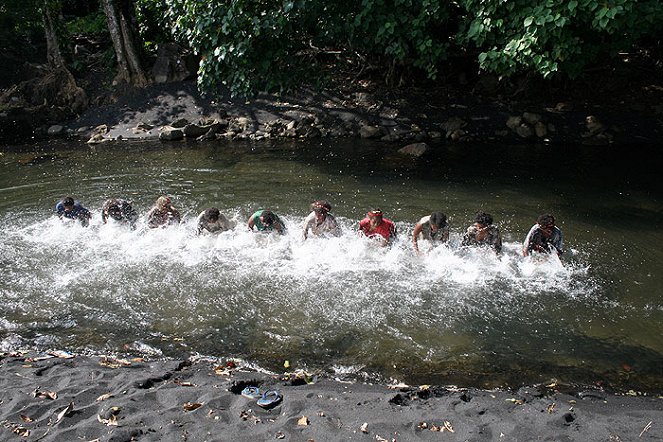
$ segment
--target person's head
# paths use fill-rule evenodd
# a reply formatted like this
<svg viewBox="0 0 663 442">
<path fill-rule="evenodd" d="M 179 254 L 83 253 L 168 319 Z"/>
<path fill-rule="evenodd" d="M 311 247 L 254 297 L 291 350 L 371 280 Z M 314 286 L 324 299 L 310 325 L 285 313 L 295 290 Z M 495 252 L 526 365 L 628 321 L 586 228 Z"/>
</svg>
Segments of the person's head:
<svg viewBox="0 0 663 442">
<path fill-rule="evenodd" d="M 63 202 L 64 210 L 67 212 L 69 212 L 73 210 L 75 203 L 73 198 L 71 197 L 65 197 L 62 202 Z"/>
<path fill-rule="evenodd" d="M 372 226 L 378 226 L 382 221 L 383 217 L 383 213 L 380 208 L 375 208 L 368 211 L 367 215 Z"/>
<path fill-rule="evenodd" d="M 475 226 L 479 228 L 484 228 L 492 224 L 493 222 L 493 218 L 490 214 L 483 212 L 477 212 L 476 216 L 475 217 Z"/>
<path fill-rule="evenodd" d="M 122 211 L 120 206 L 120 202 L 116 199 L 115 199 L 108 201 L 106 211 L 108 216 L 118 221 L 122 219 Z"/>
<path fill-rule="evenodd" d="M 276 221 L 276 217 L 274 213 L 268 210 L 264 210 L 260 216 L 260 219 L 263 225 L 266 227 L 272 226 L 275 222 Z"/>
<path fill-rule="evenodd" d="M 218 208 L 213 207 L 205 210 L 203 214 L 203 218 L 205 221 L 215 223 L 213 222 L 219 221 L 218 220 L 220 216 L 220 212 Z"/>
<path fill-rule="evenodd" d="M 316 218 L 324 220 L 327 214 L 331 211 L 332 207 L 328 201 L 324 200 L 315 200 L 311 205 L 311 210 L 315 212 Z"/>
<path fill-rule="evenodd" d="M 442 228 L 446 227 L 447 223 L 447 217 L 444 213 L 440 212 L 433 212 L 430 217 L 430 221 L 431 229 L 434 232 Z"/>
<path fill-rule="evenodd" d="M 167 196 L 160 196 L 156 201 L 156 207 L 160 210 L 166 210 L 170 208 L 171 206 L 171 199 Z"/>
<path fill-rule="evenodd" d="M 549 214 L 541 214 L 537 219 L 537 223 L 541 229 L 545 232 L 552 232 L 552 231 L 555 226 L 555 219 L 553 215 Z"/>
</svg>

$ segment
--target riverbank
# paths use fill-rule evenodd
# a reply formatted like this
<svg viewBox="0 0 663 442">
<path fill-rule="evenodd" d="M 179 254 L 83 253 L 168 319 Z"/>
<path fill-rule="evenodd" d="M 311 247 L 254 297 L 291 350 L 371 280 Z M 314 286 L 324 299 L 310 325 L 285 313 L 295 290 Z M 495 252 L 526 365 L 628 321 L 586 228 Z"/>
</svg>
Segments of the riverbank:
<svg viewBox="0 0 663 442">
<path fill-rule="evenodd" d="M 216 97 L 200 94 L 194 80 L 150 84 L 144 88 L 92 89 L 86 91 L 90 103 L 86 110 L 71 117 L 71 110 L 46 104 L 31 107 L 19 89 L 4 91 L 3 100 L 8 104 L 0 109 L 0 145 L 19 140 L 68 137 L 93 144 L 115 141 L 161 139 L 166 142 L 224 139 L 240 140 L 340 138 L 374 139 L 403 146 L 418 143 L 476 143 L 566 145 L 656 144 L 663 136 L 663 108 L 660 104 L 663 93 L 663 86 L 647 77 L 633 79 L 630 89 L 626 87 L 628 72 L 607 73 L 585 90 L 579 85 L 573 90 L 556 90 L 538 84 L 504 84 L 488 75 L 480 76 L 471 83 L 410 86 L 402 89 L 388 88 L 378 82 L 337 78 L 324 90 L 305 88 L 287 95 L 261 94 L 248 100 L 233 98 L 221 90 Z M 419 155 L 428 147 L 420 146 L 409 151 Z"/>
<path fill-rule="evenodd" d="M 613 395 L 598 389 L 574 389 L 553 383 L 521 389 L 516 392 L 431 386 L 379 385 L 342 382 L 298 372 L 277 375 L 252 370 L 238 362 L 201 359 L 147 361 L 141 358 L 101 356 L 81 356 L 60 352 L 45 354 L 13 352 L 0 354 L 0 440 L 66 440 L 140 440 L 179 441 L 232 440 L 236 441 L 279 440 L 305 441 L 350 440 L 404 441 L 413 440 L 502 440 L 519 441 L 542 440 L 578 440 L 595 441 L 660 440 L 663 436 L 662 415 L 663 401 L 661 397 Z M 284 399 L 271 409 L 264 409 L 239 393 L 248 385 L 279 391 Z"/>
</svg>

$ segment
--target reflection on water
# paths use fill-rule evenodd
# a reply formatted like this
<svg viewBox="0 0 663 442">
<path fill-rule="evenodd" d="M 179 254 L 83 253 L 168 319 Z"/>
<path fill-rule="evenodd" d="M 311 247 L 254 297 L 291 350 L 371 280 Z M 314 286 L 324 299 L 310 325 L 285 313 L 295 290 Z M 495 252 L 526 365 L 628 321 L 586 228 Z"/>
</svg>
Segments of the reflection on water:
<svg viewBox="0 0 663 442">
<path fill-rule="evenodd" d="M 586 176 L 560 176 L 557 181 L 536 182 L 507 158 L 499 169 L 468 169 L 464 158 L 434 157 L 429 164 L 390 159 L 374 146 L 263 147 L 236 145 L 172 149 L 147 145 L 135 150 L 60 150 L 61 160 L 27 167 L 16 160 L 32 153 L 5 152 L 0 185 L 0 216 L 2 221 L 0 337 L 18 334 L 31 346 L 99 351 L 139 351 L 158 356 L 189 352 L 245 358 L 276 370 L 288 359 L 293 366 L 426 383 L 459 383 L 479 385 L 543 381 L 588 382 L 606 380 L 621 388 L 663 388 L 661 276 L 653 262 L 663 255 L 650 242 L 661 237 L 659 195 L 630 182 L 616 190 L 593 184 Z M 129 197 L 143 215 L 159 194 L 168 193 L 184 216 L 184 223 L 174 228 L 129 230 L 116 224 L 101 224 L 99 213 L 103 200 L 110 196 Z M 563 264 L 557 259 L 533 261 L 520 256 L 520 243 L 538 212 L 555 212 L 571 249 Z M 446 211 L 452 223 L 451 243 L 418 257 L 411 249 L 409 236 L 415 221 L 432 210 Z M 479 208 L 491 212 L 505 235 L 504 254 L 459 247 L 462 232 Z M 329 198 L 345 233 L 339 238 L 302 240 L 299 229 L 312 199 Z M 357 221 L 370 206 L 380 206 L 397 225 L 401 237 L 387 250 L 355 234 Z M 95 214 L 88 229 L 58 220 L 50 212 L 56 200 L 67 193 L 79 198 Z M 196 235 L 195 217 L 203 208 L 217 204 L 239 227 L 219 235 Z M 274 208 L 290 229 L 286 236 L 255 234 L 245 228 L 247 218 L 256 208 Z M 659 227 L 653 233 L 642 230 L 647 225 Z"/>
</svg>

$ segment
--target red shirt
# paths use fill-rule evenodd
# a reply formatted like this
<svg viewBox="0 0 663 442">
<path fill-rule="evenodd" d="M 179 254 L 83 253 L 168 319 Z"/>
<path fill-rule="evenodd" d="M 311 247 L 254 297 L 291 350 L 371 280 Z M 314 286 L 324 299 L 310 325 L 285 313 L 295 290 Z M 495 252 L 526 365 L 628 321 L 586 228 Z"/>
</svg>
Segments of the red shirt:
<svg viewBox="0 0 663 442">
<path fill-rule="evenodd" d="M 387 240 L 394 239 L 391 237 L 395 237 L 396 232 L 394 223 L 386 218 L 382 218 L 382 222 L 373 230 L 370 230 L 371 226 L 369 216 L 360 221 L 360 226 L 359 230 L 368 237 L 373 237 L 377 235 L 381 236 Z"/>
</svg>

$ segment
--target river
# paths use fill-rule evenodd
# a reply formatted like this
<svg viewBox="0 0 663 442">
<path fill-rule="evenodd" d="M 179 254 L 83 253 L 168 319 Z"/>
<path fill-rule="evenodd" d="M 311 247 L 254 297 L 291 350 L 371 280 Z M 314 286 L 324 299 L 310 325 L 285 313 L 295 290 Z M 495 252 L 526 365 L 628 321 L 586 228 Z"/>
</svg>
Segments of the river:
<svg viewBox="0 0 663 442">
<path fill-rule="evenodd" d="M 662 164 L 654 149 L 636 147 L 439 145 L 421 159 L 401 158 L 390 145 L 354 140 L 316 141 L 293 143 L 113 143 L 90 148 L 79 143 L 46 143 L 0 149 L 0 270 L 0 337 L 3 345 L 97 353 L 128 352 L 157 357 L 179 357 L 190 354 L 239 358 L 269 370 L 282 371 L 286 360 L 292 369 L 321 370 L 335 377 L 426 384 L 452 384 L 490 387 L 545 382 L 599 384 L 622 390 L 663 391 L 663 189 L 659 176 Z M 184 216 L 182 225 L 166 229 L 146 229 L 142 219 L 136 230 L 101 222 L 100 207 L 110 197 L 128 198 L 143 216 L 159 195 L 168 194 Z M 521 242 L 539 213 L 553 212 L 564 235 L 567 250 L 561 260 L 533 261 L 520 256 Z M 439 209 L 449 215 L 451 242 L 418 257 L 412 250 L 410 236 L 417 219 Z M 504 237 L 503 254 L 460 248 L 461 236 L 479 209 L 492 214 Z M 300 227 L 312 199 L 328 199 L 345 232 L 340 238 L 302 240 Z M 381 248 L 356 234 L 357 223 L 370 207 L 379 207 L 397 226 L 400 236 L 392 248 Z M 245 226 L 250 213 L 269 207 L 283 218 L 289 230 L 286 236 L 252 234 Z M 196 235 L 196 216 L 209 206 L 216 206 L 238 226 L 220 235 Z M 70 194 L 94 213 L 88 229 L 53 216 L 53 204 Z"/>
</svg>

